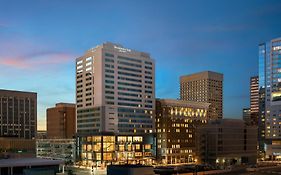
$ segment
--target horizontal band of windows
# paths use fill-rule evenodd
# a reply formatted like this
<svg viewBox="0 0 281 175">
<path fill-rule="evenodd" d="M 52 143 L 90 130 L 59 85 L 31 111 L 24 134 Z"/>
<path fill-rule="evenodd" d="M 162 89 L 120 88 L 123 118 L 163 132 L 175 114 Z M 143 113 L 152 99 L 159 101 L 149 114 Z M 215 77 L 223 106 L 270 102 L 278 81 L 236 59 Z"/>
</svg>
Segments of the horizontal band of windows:
<svg viewBox="0 0 281 175">
<path fill-rule="evenodd" d="M 149 66 L 145 66 L 146 69 L 152 70 L 152 67 Z"/>
<path fill-rule="evenodd" d="M 152 62 L 145 61 L 145 64 L 152 65 Z"/>
<path fill-rule="evenodd" d="M 124 133 L 128 132 L 126 133 L 132 133 L 136 131 L 138 133 L 146 133 L 144 128 L 138 129 L 133 129 L 135 128 L 131 129 L 123 129 L 121 128 L 117 130 L 120 132 Z"/>
<path fill-rule="evenodd" d="M 114 75 L 111 75 L 105 74 L 105 77 L 108 78 L 114 78 Z"/>
<path fill-rule="evenodd" d="M 140 99 L 135 99 L 125 98 L 119 97 L 118 100 L 126 101 L 137 102 L 142 102 L 142 100 Z"/>
<path fill-rule="evenodd" d="M 106 69 L 105 68 L 105 72 L 110 73 L 114 73 L 114 70 Z"/>
<path fill-rule="evenodd" d="M 87 124 L 83 125 L 81 124 L 77 124 L 77 129 L 78 127 L 81 128 L 96 127 L 100 127 L 100 126 L 99 122 L 98 124 Z"/>
<path fill-rule="evenodd" d="M 98 106 L 97 108 L 93 108 L 87 109 L 77 110 L 77 113 L 86 113 L 91 112 L 100 111 L 100 109 Z"/>
<path fill-rule="evenodd" d="M 76 62 L 77 65 L 80 64 L 84 63 L 83 62 L 83 60 L 80 60 Z"/>
<path fill-rule="evenodd" d="M 112 80 L 105 80 L 105 83 L 114 84 L 114 81 Z"/>
<path fill-rule="evenodd" d="M 105 63 L 105 67 L 110 68 L 114 68 L 114 65 L 106 64 Z"/>
<path fill-rule="evenodd" d="M 136 87 L 140 87 L 141 89 L 142 85 L 140 84 L 135 84 L 122 82 L 118 82 L 119 85 L 122 85 Z"/>
<path fill-rule="evenodd" d="M 105 96 L 105 99 L 109 99 L 114 100 L 114 96 Z"/>
<path fill-rule="evenodd" d="M 92 113 L 90 114 L 77 114 L 77 120 L 87 118 L 95 118 L 100 116 L 100 113 Z"/>
<path fill-rule="evenodd" d="M 87 56 L 86 61 L 92 61 L 93 58 L 92 57 L 88 57 Z"/>
<path fill-rule="evenodd" d="M 106 94 L 114 94 L 114 91 L 105 91 Z"/>
<path fill-rule="evenodd" d="M 126 122 L 139 123 L 150 123 L 151 124 L 153 122 L 152 119 L 148 120 L 143 120 L 139 119 L 141 120 L 129 119 L 119 119 L 118 123 L 119 122 Z M 135 118 L 134 116 L 133 118 Z"/>
<path fill-rule="evenodd" d="M 114 102 L 110 101 L 107 101 L 106 104 L 110 105 L 114 105 Z"/>
<path fill-rule="evenodd" d="M 134 89 L 122 87 L 118 87 L 118 90 L 121 90 L 135 92 L 142 92 L 142 90 L 138 89 Z"/>
<path fill-rule="evenodd" d="M 139 94 L 134 94 L 122 92 L 118 92 L 118 95 L 128 96 L 135 97 L 141 97 L 141 95 Z"/>
<path fill-rule="evenodd" d="M 118 71 L 118 74 L 123 75 L 135 77 L 142 77 L 142 75 L 138 74 L 129 73 Z"/>
<path fill-rule="evenodd" d="M 143 65 L 131 63 L 122 61 L 118 61 L 118 64 L 129 66 L 141 68 L 142 66 Z"/>
<path fill-rule="evenodd" d="M 129 68 L 125 67 L 118 66 L 118 67 L 119 70 L 123 70 L 135 72 L 141 73 L 142 71 L 138 69 Z"/>
<path fill-rule="evenodd" d="M 110 89 L 114 89 L 114 86 L 105 85 L 105 88 Z"/>
<path fill-rule="evenodd" d="M 152 81 L 145 81 L 145 83 L 150 84 L 152 84 Z"/>
<path fill-rule="evenodd" d="M 130 103 L 118 102 L 118 105 L 128 106 L 137 107 L 142 107 L 142 105 L 140 104 L 134 104 Z"/>
<path fill-rule="evenodd" d="M 145 71 L 145 75 L 146 74 L 152 75 L 152 72 L 148 71 Z"/>
<path fill-rule="evenodd" d="M 152 91 L 147 91 L 146 89 L 145 93 L 152 94 Z"/>
<path fill-rule="evenodd" d="M 81 134 L 82 135 L 86 135 L 95 134 L 99 132 L 100 132 L 100 130 L 95 128 L 88 128 L 90 129 L 86 128 L 81 128 L 80 130 L 80 127 L 77 131 L 77 133 Z"/>
<path fill-rule="evenodd" d="M 96 128 L 91 127 L 87 128 L 86 127 L 84 128 L 78 128 L 77 126 L 77 133 L 82 134 L 83 133 L 84 134 L 88 133 L 86 134 L 92 133 L 93 134 L 97 134 L 95 133 L 100 131 L 100 130 Z"/>
<path fill-rule="evenodd" d="M 139 124 L 118 124 L 118 127 L 122 127 L 133 128 L 153 128 L 153 126 L 151 125 L 142 125 L 142 126 Z"/>
<path fill-rule="evenodd" d="M 114 60 L 113 59 L 105 58 L 105 62 L 112 63 L 114 63 Z"/>
<path fill-rule="evenodd" d="M 148 89 L 152 89 L 152 86 L 145 85 L 145 88 Z"/>
<path fill-rule="evenodd" d="M 131 119 L 131 118 L 138 119 L 151 119 L 151 116 L 146 114 L 144 115 L 138 115 L 140 114 L 135 115 L 137 114 L 131 115 L 125 114 L 127 115 L 123 114 L 118 114 L 118 117 L 126 118 Z"/>
<path fill-rule="evenodd" d="M 145 76 L 146 79 L 151 79 L 152 81 L 152 77 L 150 76 Z"/>
<path fill-rule="evenodd" d="M 114 57 L 114 54 L 109 53 L 105 53 L 105 56 L 110 57 Z"/>
<path fill-rule="evenodd" d="M 88 77 L 87 79 L 86 77 L 86 81 L 92 80 L 92 77 Z"/>
<path fill-rule="evenodd" d="M 142 80 L 138 79 L 129 78 L 123 77 L 119 77 L 118 75 L 118 79 L 123 80 L 137 82 L 142 82 Z"/>
<path fill-rule="evenodd" d="M 144 109 L 139 109 L 135 108 L 137 109 L 125 108 L 118 108 L 118 112 L 123 112 L 132 113 L 136 113 L 145 114 L 147 111 L 148 113 L 151 112 Z"/>
<path fill-rule="evenodd" d="M 98 122 L 101 120 L 98 118 L 94 118 L 96 119 L 89 119 L 77 120 L 77 123 L 91 123 Z"/>
<path fill-rule="evenodd" d="M 126 57 L 120 56 L 116 57 L 121 60 L 133 61 L 134 62 L 142 63 L 142 61 L 137 59 Z"/>
</svg>

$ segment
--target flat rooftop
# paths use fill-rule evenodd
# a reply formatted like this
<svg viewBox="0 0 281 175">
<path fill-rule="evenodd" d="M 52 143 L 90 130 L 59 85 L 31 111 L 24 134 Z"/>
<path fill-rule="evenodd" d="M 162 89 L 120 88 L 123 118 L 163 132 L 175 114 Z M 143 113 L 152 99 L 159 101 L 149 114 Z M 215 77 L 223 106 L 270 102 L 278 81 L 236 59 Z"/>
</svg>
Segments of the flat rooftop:
<svg viewBox="0 0 281 175">
<path fill-rule="evenodd" d="M 10 167 L 14 167 L 31 166 L 42 166 L 57 165 L 64 164 L 64 161 L 60 160 L 40 159 L 42 158 L 18 158 L 16 159 L 0 159 L 0 168 Z"/>
<path fill-rule="evenodd" d="M 27 91 L 15 90 L 1 89 L 0 88 L 0 92 L 6 93 L 4 92 L 9 93 L 18 93 L 31 94 L 36 94 L 37 96 L 37 92 Z"/>
</svg>

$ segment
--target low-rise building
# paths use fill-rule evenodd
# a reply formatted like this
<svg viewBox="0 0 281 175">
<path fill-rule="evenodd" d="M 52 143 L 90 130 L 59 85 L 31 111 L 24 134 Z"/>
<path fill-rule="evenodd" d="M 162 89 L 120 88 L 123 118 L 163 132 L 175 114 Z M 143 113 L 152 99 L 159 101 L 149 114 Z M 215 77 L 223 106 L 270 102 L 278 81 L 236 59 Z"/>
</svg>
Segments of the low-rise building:
<svg viewBox="0 0 281 175">
<path fill-rule="evenodd" d="M 0 137 L 0 160 L 1 158 L 1 157 L 6 158 L 16 158 L 31 157 L 35 157 L 35 140 L 33 139 L 28 139 L 13 137 Z"/>
<path fill-rule="evenodd" d="M 164 164 L 169 164 L 188 163 L 196 161 L 195 154 L 195 128 L 206 123 L 207 121 L 207 113 L 210 103 L 199 102 L 178 100 L 164 99 L 156 99 L 156 121 L 157 143 L 157 160 Z"/>
<path fill-rule="evenodd" d="M 36 140 L 37 139 L 47 139 L 47 131 L 45 130 L 37 130 Z"/>
<path fill-rule="evenodd" d="M 52 159 L 55 160 L 62 160 L 66 162 L 64 163 L 74 163 L 76 160 L 76 140 L 74 139 L 38 139 L 36 142 L 36 154 L 38 158 Z"/>
<path fill-rule="evenodd" d="M 156 152 L 155 149 L 155 137 L 153 134 L 137 135 L 116 135 L 113 133 L 101 133 L 96 135 L 82 136 L 78 138 L 79 145 L 79 149 L 78 151 L 83 165 L 90 166 L 100 166 L 112 164 L 152 164 L 155 159 Z"/>
<path fill-rule="evenodd" d="M 198 159 L 200 163 L 206 163 L 214 165 L 228 165 L 245 163 L 246 164 L 255 164 L 257 159 L 257 126 L 252 126 L 246 125 L 243 120 L 235 119 L 223 119 L 219 120 L 212 120 L 208 122 L 208 124 L 197 128 L 197 134 L 196 138 L 197 152 Z"/>
<path fill-rule="evenodd" d="M 4 159 L 0 160 L 0 174 L 3 175 L 49 175 L 53 175 L 60 172 L 64 173 L 64 162 L 59 160 L 51 160 L 36 158 L 17 158 L 15 159 Z"/>
</svg>

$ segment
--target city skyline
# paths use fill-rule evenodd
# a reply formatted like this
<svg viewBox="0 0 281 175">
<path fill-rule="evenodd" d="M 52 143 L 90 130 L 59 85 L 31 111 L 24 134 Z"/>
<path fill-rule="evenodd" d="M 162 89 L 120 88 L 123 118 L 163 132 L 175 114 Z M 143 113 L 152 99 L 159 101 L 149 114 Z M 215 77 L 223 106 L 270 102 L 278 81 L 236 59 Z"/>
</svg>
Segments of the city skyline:
<svg viewBox="0 0 281 175">
<path fill-rule="evenodd" d="M 249 107 L 249 77 L 258 75 L 258 44 L 280 36 L 281 30 L 280 12 L 281 2 L 275 1 L 268 2 L 262 1 L 248 2 L 240 1 L 233 3 L 220 1 L 214 5 L 211 1 L 185 2 L 171 4 L 167 2 L 145 2 L 134 4 L 128 1 L 105 3 L 98 1 L 93 2 L 87 1 L 77 3 L 73 1 L 64 5 L 63 1 L 58 2 L 32 1 L 32 5 L 18 0 L 17 4 L 5 2 L 0 6 L 0 67 L 2 71 L 0 77 L 0 88 L 38 92 L 38 117 L 39 129 L 45 128 L 46 109 L 59 102 L 75 102 L 75 59 L 89 49 L 107 41 L 121 44 L 125 47 L 150 53 L 155 62 L 156 70 L 156 98 L 179 98 L 179 76 L 207 70 L 224 73 L 224 118 L 242 118 L 241 108 Z M 234 14 L 239 8 L 239 13 Z M 166 13 L 170 11 L 174 13 Z"/>
</svg>

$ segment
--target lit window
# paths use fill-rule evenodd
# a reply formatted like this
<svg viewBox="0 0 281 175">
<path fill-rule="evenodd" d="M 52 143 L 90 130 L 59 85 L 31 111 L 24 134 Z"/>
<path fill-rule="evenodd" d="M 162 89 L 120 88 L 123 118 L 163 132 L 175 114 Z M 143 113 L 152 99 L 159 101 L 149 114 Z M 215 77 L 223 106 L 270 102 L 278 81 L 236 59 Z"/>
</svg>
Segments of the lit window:
<svg viewBox="0 0 281 175">
<path fill-rule="evenodd" d="M 92 70 L 92 67 L 88 67 L 87 69 L 86 67 L 86 71 Z"/>
<path fill-rule="evenodd" d="M 87 59 L 86 57 L 86 61 L 88 61 L 92 60 L 92 57 L 88 57 Z"/>
</svg>

